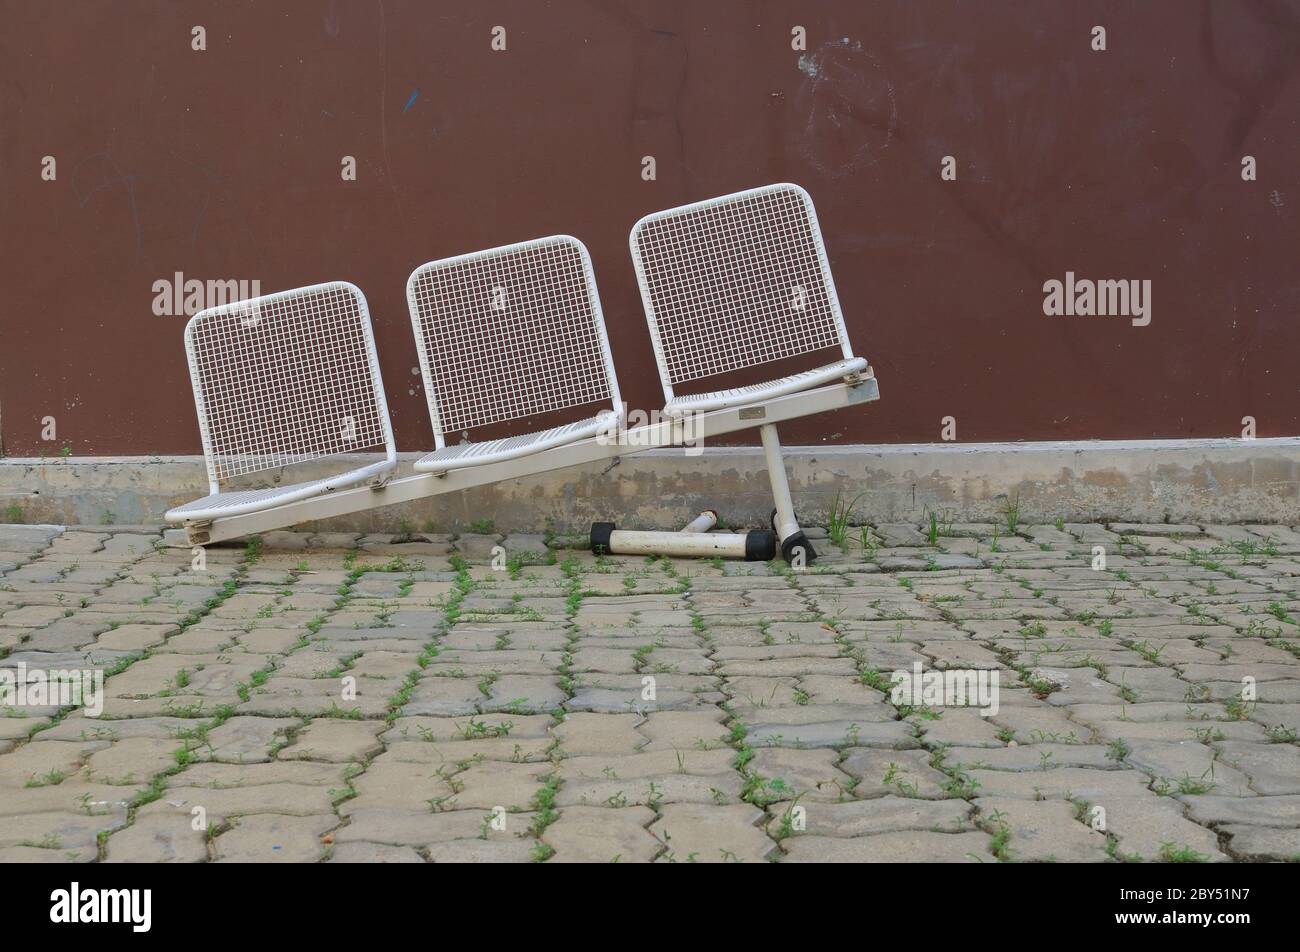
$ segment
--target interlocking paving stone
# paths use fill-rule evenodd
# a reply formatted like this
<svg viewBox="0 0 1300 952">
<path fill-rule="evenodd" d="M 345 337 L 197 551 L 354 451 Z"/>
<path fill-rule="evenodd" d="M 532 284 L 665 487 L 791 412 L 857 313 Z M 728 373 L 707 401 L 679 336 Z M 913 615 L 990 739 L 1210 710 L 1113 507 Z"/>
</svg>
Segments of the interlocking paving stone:
<svg viewBox="0 0 1300 952">
<path fill-rule="evenodd" d="M 852 837 L 875 833 L 914 830 L 942 832 L 959 832 L 975 829 L 970 819 L 975 809 L 967 801 L 959 799 L 935 801 L 896 796 L 884 796 L 870 799 L 828 803 L 802 804 L 804 830 L 790 833 L 795 836 L 809 835 L 813 836 Z M 775 803 L 767 808 L 772 819 L 768 826 L 769 833 L 777 833 L 793 806 L 788 803 Z"/>
<path fill-rule="evenodd" d="M 871 746 L 886 747 L 892 749 L 905 749 L 920 746 L 915 739 L 912 725 L 899 721 L 878 721 L 841 718 L 817 722 L 778 722 L 769 714 L 762 723 L 751 724 L 746 740 L 755 747 L 766 746 L 822 747 Z"/>
<path fill-rule="evenodd" d="M 979 812 L 978 820 L 990 829 L 1004 828 L 1009 835 L 1004 848 L 1010 861 L 1099 862 L 1106 860 L 1106 836 L 1077 820 L 1075 805 L 1060 801 L 1043 801 L 990 797 L 981 797 L 973 801 Z"/>
<path fill-rule="evenodd" d="M 181 745 L 177 740 L 142 737 L 117 740 L 87 758 L 84 770 L 87 777 L 97 782 L 112 784 L 145 784 L 155 775 L 171 767 L 175 762 L 175 755 Z"/>
<path fill-rule="evenodd" d="M 87 815 L 83 813 L 61 812 L 50 813 L 46 812 L 26 814 L 18 817 L 0 816 L 0 848 L 18 847 L 22 846 L 60 851 L 65 850 L 96 849 L 100 832 L 114 830 L 126 825 L 127 819 L 124 811 L 105 815 Z"/>
<path fill-rule="evenodd" d="M 910 832 L 890 832 L 847 838 L 812 836 L 797 836 L 783 841 L 781 845 L 785 855 L 782 862 L 801 863 L 893 863 L 910 862 L 943 863 L 992 862 L 993 858 L 988 849 L 990 837 L 982 832 L 948 833 Z"/>
<path fill-rule="evenodd" d="M 1248 778 L 1250 789 L 1262 795 L 1300 794 L 1300 752 L 1294 743 L 1265 745 L 1235 741 L 1228 741 L 1215 744 L 1219 762 L 1229 764 L 1236 768 Z M 1222 786 L 1216 786 L 1216 791 L 1222 793 L 1235 793 L 1232 789 Z"/>
<path fill-rule="evenodd" d="M 1041 771 L 1064 766 L 1107 769 L 1117 766 L 1111 761 L 1106 746 L 1044 742 L 1031 744 L 993 748 L 951 748 L 946 751 L 945 763 L 962 766 L 968 769 L 979 767 L 1013 771 Z"/>
<path fill-rule="evenodd" d="M 758 862 L 763 860 L 776 848 L 776 844 L 754 825 L 766 817 L 763 812 L 747 804 L 724 806 L 685 804 L 666 804 L 650 830 L 666 848 L 660 860 L 674 862 Z"/>
<path fill-rule="evenodd" d="M 328 861 L 332 863 L 424 863 L 424 859 L 417 851 L 409 847 L 393 846 L 383 844 L 356 842 L 331 848 Z"/>
<path fill-rule="evenodd" d="M 218 824 L 231 817 L 262 813 L 294 816 L 323 815 L 332 809 L 334 797 L 327 788 L 308 785 L 281 783 L 229 788 L 185 786 L 172 783 L 164 793 L 162 799 L 146 805 L 137 813 L 169 813 L 190 816 L 195 806 L 203 808 L 210 822 Z"/>
<path fill-rule="evenodd" d="M 1117 838 L 1116 855 L 1123 858 L 1147 861 L 1160 861 L 1167 848 L 1178 849 L 1186 848 L 1207 859 L 1217 861 L 1226 859 L 1219 847 L 1217 833 L 1185 818 L 1183 805 L 1173 798 L 1144 795 L 1135 797 L 1097 798 L 1088 808 L 1101 807 L 1104 811 L 1106 832 Z"/>
<path fill-rule="evenodd" d="M 1300 862 L 1300 829 L 1281 830 L 1237 824 L 1226 824 L 1219 827 L 1219 831 L 1230 836 L 1228 849 L 1236 856 L 1253 861 Z"/>
<path fill-rule="evenodd" d="M 491 840 L 507 840 L 515 838 L 529 829 L 534 820 L 534 813 L 507 814 L 504 818 L 505 829 L 498 830 L 490 825 L 492 811 L 472 810 L 440 812 L 362 809 L 351 814 L 349 823 L 332 834 L 334 843 L 366 842 L 422 848 L 430 844 L 480 838 Z"/>
<path fill-rule="evenodd" d="M 663 711 L 651 713 L 637 728 L 639 733 L 649 739 L 643 750 L 647 751 L 663 749 L 715 749 L 725 744 L 728 732 L 724 723 L 725 715 L 716 708 L 683 712 Z"/>
<path fill-rule="evenodd" d="M 697 749 L 663 750 L 619 756 L 598 755 L 592 756 L 569 756 L 559 763 L 560 775 L 566 779 L 594 779 L 603 778 L 612 780 L 665 776 L 675 774 L 708 775 L 729 773 L 735 753 L 724 748 L 703 751 Z"/>
<path fill-rule="evenodd" d="M 209 859 L 206 830 L 194 830 L 190 818 L 182 815 L 171 816 L 153 814 L 138 818 L 131 826 L 119 830 L 109 837 L 106 844 L 105 861 L 127 863 L 182 862 L 203 862 Z"/>
<path fill-rule="evenodd" d="M 475 839 L 430 844 L 426 849 L 430 861 L 461 864 L 470 863 L 525 863 L 534 861 L 537 857 L 536 846 L 530 842 L 520 839 L 500 841 L 488 841 Z"/>
<path fill-rule="evenodd" d="M 636 727 L 644 719 L 636 714 L 602 714 L 577 712 L 567 715 L 552 731 L 563 752 L 570 757 L 579 757 L 585 755 L 615 755 L 633 753 L 647 743 L 647 736 Z"/>
<path fill-rule="evenodd" d="M 1211 790 L 1234 796 L 1254 796 L 1246 775 L 1220 761 L 1216 761 L 1214 750 L 1191 739 L 1174 742 L 1143 740 L 1134 741 L 1125 759 L 1127 763 L 1158 779 L 1157 786 L 1162 789 L 1167 785 L 1175 787 L 1196 785 L 1205 789 L 1189 792 L 1207 792 Z"/>
<path fill-rule="evenodd" d="M 1248 798 L 1239 798 L 1217 795 L 1192 795 L 1179 798 L 1188 806 L 1187 817 L 1201 824 L 1241 824 L 1288 829 L 1300 828 L 1300 796 L 1288 795 Z"/>
<path fill-rule="evenodd" d="M 880 547 L 864 554 L 856 529 L 842 550 L 813 526 L 824 559 L 803 574 L 765 565 L 610 557 L 548 547 L 543 536 L 267 533 L 260 548 L 212 547 L 205 574 L 192 571 L 188 549 L 156 549 L 157 532 L 0 526 L 0 670 L 108 669 L 103 716 L 33 705 L 0 718 L 0 860 L 82 862 L 267 860 L 316 862 L 965 861 L 1011 860 L 1159 861 L 1174 853 L 1212 861 L 1293 859 L 1300 850 L 1300 533 L 1291 527 L 1073 524 L 1004 527 L 978 524 L 946 526 L 935 547 L 915 523 L 874 526 Z M 951 703 L 898 708 L 890 701 L 891 673 L 922 669 L 993 670 L 1000 676 L 997 714 Z M 1092 545 L 1107 547 L 1107 570 L 1092 570 Z M 524 561 L 492 566 L 494 545 Z"/>
<path fill-rule="evenodd" d="M 322 834 L 338 825 L 339 819 L 332 814 L 313 816 L 285 816 L 265 814 L 237 818 L 232 824 L 232 828 L 213 839 L 213 849 L 216 862 L 315 862 L 325 854 L 325 846 L 321 841 Z"/>
<path fill-rule="evenodd" d="M 27 788 L 59 784 L 67 776 L 78 772 L 93 752 L 106 749 L 112 745 L 107 741 L 70 741 L 42 740 L 38 734 L 36 739 L 6 756 L 4 760 L 5 771 L 0 774 L 0 789 L 7 787 Z"/>
<path fill-rule="evenodd" d="M 658 689 L 654 700 L 643 699 L 643 688 L 639 676 L 634 676 L 636 682 L 623 689 L 596 687 L 580 687 L 564 705 L 568 711 L 586 711 L 596 713 L 622 713 L 634 711 L 640 712 L 689 709 L 701 703 L 695 695 L 683 690 Z"/>
<path fill-rule="evenodd" d="M 491 558 L 493 548 L 501 544 L 501 537 L 496 535 L 465 533 L 456 537 L 454 544 L 457 551 L 467 559 L 486 560 Z"/>
<path fill-rule="evenodd" d="M 947 776 L 930 765 L 931 756 L 927 751 L 913 750 L 890 750 L 863 748 L 851 748 L 843 751 L 843 759 L 838 765 L 840 770 L 860 781 L 853 787 L 854 796 L 872 797 L 895 793 L 917 798 L 940 798 L 944 796 L 942 785 L 948 780 Z"/>
<path fill-rule="evenodd" d="M 998 736 L 998 728 L 989 717 L 972 708 L 945 708 L 938 720 L 921 719 L 915 722 L 924 730 L 925 741 L 929 745 L 952 745 L 1001 747 L 1003 743 Z"/>
<path fill-rule="evenodd" d="M 777 747 L 757 749 L 747 768 L 765 780 L 764 795 L 770 799 L 789 800 L 797 798 L 810 801 L 825 800 L 837 801 L 845 797 L 853 785 L 850 775 L 838 769 L 836 752 L 824 749 L 795 750 Z"/>
<path fill-rule="evenodd" d="M 741 777 L 734 772 L 707 775 L 670 774 L 666 776 L 594 780 L 579 778 L 565 782 L 555 800 L 561 807 L 575 805 L 620 807 L 630 805 L 649 805 L 661 803 L 734 804 L 741 799 L 744 787 Z"/>
<path fill-rule="evenodd" d="M 300 723 L 295 719 L 285 718 L 235 716 L 208 732 L 206 742 L 194 750 L 196 758 L 232 763 L 268 762 L 271 758 L 271 747 L 293 727 Z"/>
<path fill-rule="evenodd" d="M 294 743 L 278 753 L 280 759 L 297 759 L 340 763 L 349 762 L 362 762 L 384 750 L 383 744 L 376 738 L 383 728 L 382 723 L 325 718 L 316 720 L 297 733 Z"/>
<path fill-rule="evenodd" d="M 543 841 L 556 851 L 551 862 L 643 862 L 651 860 L 661 851 L 663 845 L 645 829 L 655 818 L 655 812 L 645 807 L 610 808 L 596 807 L 571 807 L 566 809 L 560 819 L 544 831 Z"/>
</svg>

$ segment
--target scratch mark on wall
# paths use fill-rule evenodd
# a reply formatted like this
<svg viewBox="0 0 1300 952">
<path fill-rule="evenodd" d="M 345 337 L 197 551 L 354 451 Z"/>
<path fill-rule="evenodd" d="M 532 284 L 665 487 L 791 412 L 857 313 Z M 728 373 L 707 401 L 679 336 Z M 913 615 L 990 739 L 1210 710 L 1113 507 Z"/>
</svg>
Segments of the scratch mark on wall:
<svg viewBox="0 0 1300 952">
<path fill-rule="evenodd" d="M 204 219 L 210 199 L 210 195 L 206 192 L 203 197 L 203 202 L 193 226 L 191 237 L 191 248 L 196 248 L 197 237 L 200 227 Z"/>
<path fill-rule="evenodd" d="M 136 177 L 126 175 L 119 169 L 108 152 L 95 153 L 81 162 L 73 169 L 71 184 L 80 208 L 84 208 L 97 193 L 120 186 L 126 191 L 135 237 L 137 258 L 142 256 L 142 229 L 134 189 Z M 83 194 L 77 175 L 83 167 L 99 159 L 108 166 L 107 173 L 101 172 L 90 189 Z"/>
<path fill-rule="evenodd" d="M 386 103 L 387 83 L 387 39 L 385 10 L 383 0 L 379 0 L 378 5 L 380 19 L 379 24 L 379 48 L 381 95 L 381 142 L 386 181 L 393 194 L 397 195 L 397 188 L 392 173 L 388 139 Z M 405 218 L 405 208 L 398 202 L 398 214 Z"/>
<path fill-rule="evenodd" d="M 805 78 L 798 93 L 799 107 L 808 116 L 796 146 L 808 163 L 829 178 L 841 178 L 876 163 L 896 138 L 899 122 L 895 89 L 878 57 L 847 37 L 840 40 L 825 42 L 814 52 L 800 56 L 798 68 Z"/>
</svg>

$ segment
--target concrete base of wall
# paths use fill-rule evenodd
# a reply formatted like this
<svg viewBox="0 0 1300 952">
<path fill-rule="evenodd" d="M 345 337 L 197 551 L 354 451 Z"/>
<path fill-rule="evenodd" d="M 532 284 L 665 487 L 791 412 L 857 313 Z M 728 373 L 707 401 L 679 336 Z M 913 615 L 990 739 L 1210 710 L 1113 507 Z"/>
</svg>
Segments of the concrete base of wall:
<svg viewBox="0 0 1300 952">
<path fill-rule="evenodd" d="M 1022 521 L 1135 521 L 1300 523 L 1300 437 L 1246 440 L 1103 441 L 1008 444 L 925 444 L 874 446 L 788 447 L 787 463 L 797 510 L 809 523 L 823 522 L 837 495 L 857 499 L 857 518 L 872 522 L 922 521 L 928 508 L 956 521 L 994 521 L 1010 506 L 1018 506 Z M 322 522 L 312 528 L 345 531 L 456 531 L 485 518 L 502 531 L 582 531 L 593 521 L 613 521 L 625 528 L 676 528 L 704 507 L 716 508 L 730 527 L 766 525 L 772 502 L 762 454 L 759 448 L 717 447 L 689 457 L 680 450 L 652 450 L 598 466 L 579 467 Z M 101 457 L 52 460 L 0 458 L 0 522 L 76 524 L 160 524 L 166 508 L 207 494 L 204 468 L 200 457 Z M 332 465 L 300 466 L 295 481 L 337 471 Z M 403 473 L 417 454 L 403 454 Z"/>
</svg>

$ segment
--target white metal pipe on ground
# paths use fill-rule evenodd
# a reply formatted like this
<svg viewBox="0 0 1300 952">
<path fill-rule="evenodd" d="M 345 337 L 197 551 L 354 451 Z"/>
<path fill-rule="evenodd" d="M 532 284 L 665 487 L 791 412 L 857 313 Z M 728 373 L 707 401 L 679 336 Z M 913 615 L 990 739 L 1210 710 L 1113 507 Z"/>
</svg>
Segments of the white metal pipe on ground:
<svg viewBox="0 0 1300 952">
<path fill-rule="evenodd" d="M 777 541 L 774 533 L 766 529 L 752 530 L 746 533 L 685 532 L 618 530 L 613 523 L 592 523 L 590 535 L 591 550 L 598 554 L 641 555 L 663 555 L 687 558 L 732 558 L 750 561 L 766 561 L 775 558 L 777 551 Z"/>
<path fill-rule="evenodd" d="M 680 530 L 681 533 L 706 533 L 715 528 L 718 522 L 718 515 L 716 511 L 712 510 L 703 510 L 699 515 Z"/>
<path fill-rule="evenodd" d="M 658 554 L 690 558 L 744 558 L 746 553 L 746 535 L 727 533 L 615 530 L 610 533 L 609 549 L 612 554 L 637 555 Z"/>
</svg>

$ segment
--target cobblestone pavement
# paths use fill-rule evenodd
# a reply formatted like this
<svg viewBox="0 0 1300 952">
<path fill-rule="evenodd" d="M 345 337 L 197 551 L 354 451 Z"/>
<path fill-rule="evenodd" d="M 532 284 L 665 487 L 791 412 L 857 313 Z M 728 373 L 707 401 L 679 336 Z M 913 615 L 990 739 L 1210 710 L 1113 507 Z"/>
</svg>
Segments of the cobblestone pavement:
<svg viewBox="0 0 1300 952">
<path fill-rule="evenodd" d="M 1300 858 L 1300 532 L 1283 526 L 1060 525 L 887 525 L 849 529 L 839 546 L 812 530 L 824 557 L 804 573 L 776 565 L 593 556 L 536 536 L 369 536 L 274 533 L 245 547 L 209 549 L 204 572 L 148 530 L 0 526 L 0 671 L 24 672 L 30 689 L 46 671 L 100 668 L 107 673 L 101 717 L 59 707 L 8 707 L 0 718 L 0 861 L 678 861 L 1216 861 Z M 943 703 L 953 697 L 891 698 L 891 673 L 920 669 L 997 672 L 997 713 Z"/>
</svg>

